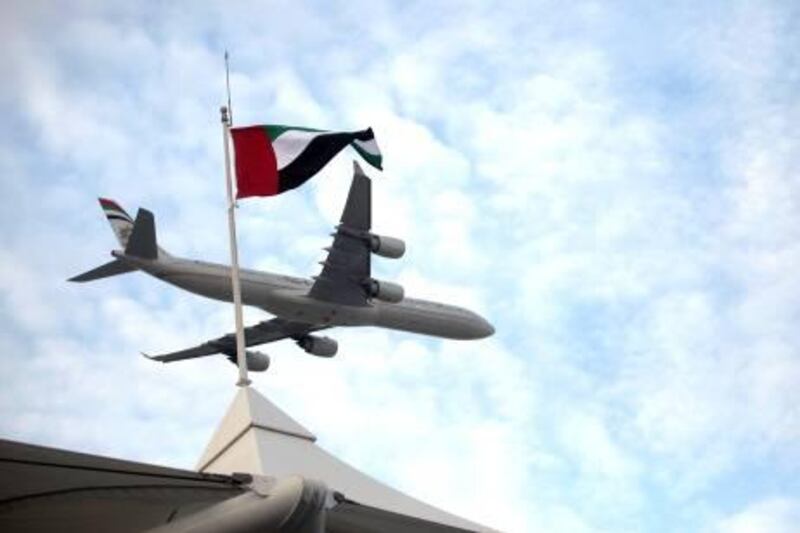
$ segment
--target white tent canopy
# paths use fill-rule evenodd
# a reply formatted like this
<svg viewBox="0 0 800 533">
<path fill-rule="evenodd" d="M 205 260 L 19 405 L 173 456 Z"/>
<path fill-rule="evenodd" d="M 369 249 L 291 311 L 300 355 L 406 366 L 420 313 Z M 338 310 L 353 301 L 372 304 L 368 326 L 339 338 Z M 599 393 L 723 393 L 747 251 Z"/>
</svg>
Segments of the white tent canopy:
<svg viewBox="0 0 800 533">
<path fill-rule="evenodd" d="M 198 470 L 202 472 L 228 474 L 239 472 L 268 475 L 278 478 L 295 475 L 322 481 L 333 490 L 342 493 L 347 499 L 380 509 L 464 529 L 479 531 L 491 531 L 491 529 L 433 507 L 383 484 L 333 456 L 315 443 L 316 437 L 308 430 L 251 387 L 244 387 L 239 389 L 227 413 L 218 427 L 198 463 Z"/>
</svg>

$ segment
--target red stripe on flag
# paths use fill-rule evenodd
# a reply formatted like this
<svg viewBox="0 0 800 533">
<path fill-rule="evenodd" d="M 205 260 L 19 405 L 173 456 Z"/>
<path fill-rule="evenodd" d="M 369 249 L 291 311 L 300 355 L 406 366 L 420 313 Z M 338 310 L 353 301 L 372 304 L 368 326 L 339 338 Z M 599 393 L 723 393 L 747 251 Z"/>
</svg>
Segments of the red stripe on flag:
<svg viewBox="0 0 800 533">
<path fill-rule="evenodd" d="M 276 157 L 266 130 L 260 126 L 249 126 L 251 127 L 235 128 L 231 129 L 235 155 L 235 166 L 237 186 L 237 198 L 242 198 L 254 196 L 269 196 L 278 194 L 278 173 Z"/>
</svg>

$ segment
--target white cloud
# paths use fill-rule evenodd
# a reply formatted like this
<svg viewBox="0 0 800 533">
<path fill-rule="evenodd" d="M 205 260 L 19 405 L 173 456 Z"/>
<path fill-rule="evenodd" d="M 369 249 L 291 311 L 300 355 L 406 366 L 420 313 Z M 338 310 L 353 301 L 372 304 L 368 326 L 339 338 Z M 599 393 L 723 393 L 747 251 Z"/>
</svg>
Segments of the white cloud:
<svg viewBox="0 0 800 533">
<path fill-rule="evenodd" d="M 765 532 L 776 533 L 789 533 L 797 530 L 797 525 L 800 521 L 800 504 L 796 499 L 782 498 L 773 498 L 757 502 L 726 518 L 719 520 L 713 531 L 721 533 L 761 533 Z"/>
</svg>

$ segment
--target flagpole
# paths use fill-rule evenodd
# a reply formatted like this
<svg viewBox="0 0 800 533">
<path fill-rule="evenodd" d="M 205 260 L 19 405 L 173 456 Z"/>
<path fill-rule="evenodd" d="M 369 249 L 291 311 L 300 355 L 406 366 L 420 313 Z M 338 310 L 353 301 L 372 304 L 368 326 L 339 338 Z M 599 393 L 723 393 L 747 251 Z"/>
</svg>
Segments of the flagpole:
<svg viewBox="0 0 800 533">
<path fill-rule="evenodd" d="M 236 234 L 233 191 L 231 172 L 230 143 L 229 138 L 230 120 L 228 107 L 222 106 L 220 110 L 223 129 L 223 138 L 225 158 L 225 168 L 228 209 L 228 219 L 231 259 L 231 283 L 234 305 L 236 333 L 236 355 L 239 371 L 239 379 L 236 386 L 247 387 L 251 382 L 248 377 L 245 348 L 245 341 L 243 325 L 240 277 Z"/>
</svg>

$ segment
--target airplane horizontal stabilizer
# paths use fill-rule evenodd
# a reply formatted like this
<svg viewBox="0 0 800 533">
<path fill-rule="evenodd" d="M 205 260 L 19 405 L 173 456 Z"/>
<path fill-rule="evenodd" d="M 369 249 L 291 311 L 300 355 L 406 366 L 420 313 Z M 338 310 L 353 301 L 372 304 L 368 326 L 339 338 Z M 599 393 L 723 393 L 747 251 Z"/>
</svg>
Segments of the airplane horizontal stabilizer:
<svg viewBox="0 0 800 533">
<path fill-rule="evenodd" d="M 136 267 L 131 266 L 116 259 L 105 264 L 86 272 L 71 278 L 67 281 L 78 282 L 85 282 L 113 276 L 130 272 L 136 270 Z"/>
</svg>

